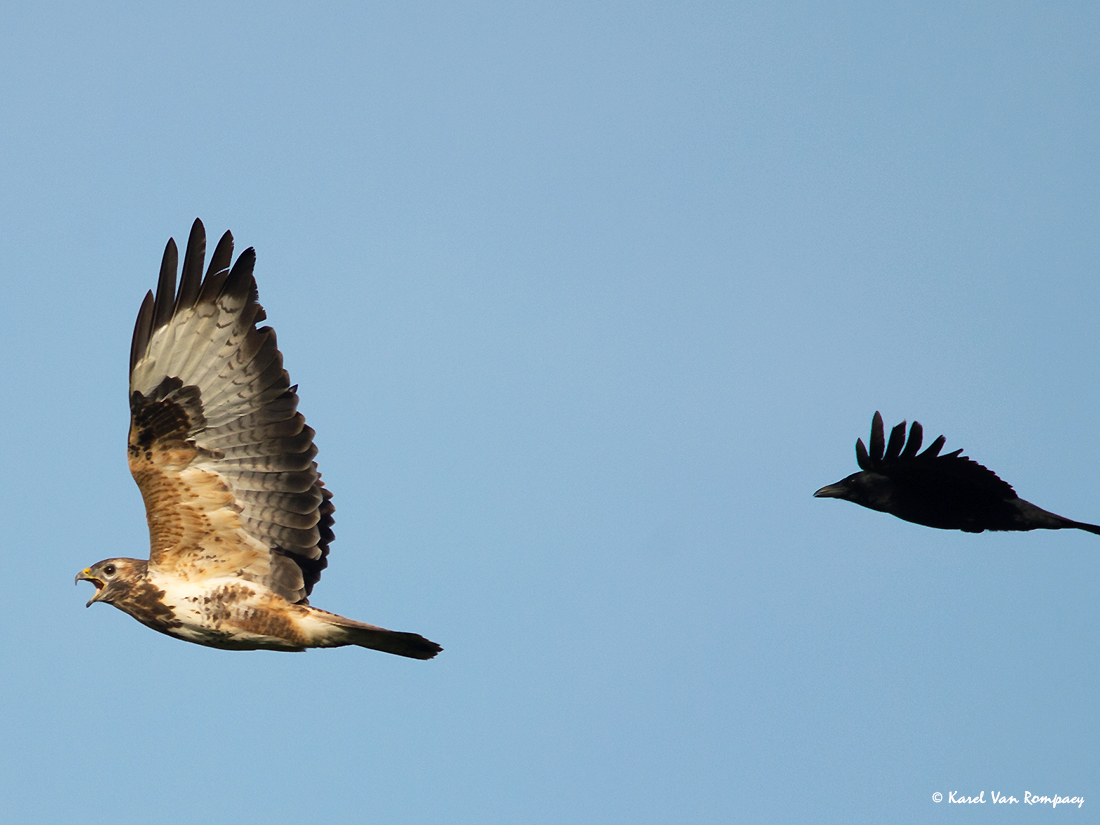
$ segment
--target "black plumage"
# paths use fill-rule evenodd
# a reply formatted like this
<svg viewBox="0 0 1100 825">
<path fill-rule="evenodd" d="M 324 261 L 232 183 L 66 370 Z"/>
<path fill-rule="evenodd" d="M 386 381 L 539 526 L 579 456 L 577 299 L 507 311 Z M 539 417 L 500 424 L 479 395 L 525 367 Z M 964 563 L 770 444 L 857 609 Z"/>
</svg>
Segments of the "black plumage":
<svg viewBox="0 0 1100 825">
<path fill-rule="evenodd" d="M 992 471 L 963 455 L 961 449 L 940 456 L 946 438 L 941 435 L 923 452 L 919 452 L 923 437 L 922 425 L 914 421 L 907 437 L 905 421 L 894 427 L 886 441 L 881 414 L 875 412 L 873 419 L 868 451 L 861 439 L 857 439 L 856 452 L 860 471 L 815 492 L 814 496 L 844 499 L 868 508 L 888 513 L 906 521 L 941 529 L 956 529 L 969 532 L 1076 528 L 1100 535 L 1100 526 L 1074 521 L 1044 510 L 1020 498 L 1011 486 Z"/>
</svg>

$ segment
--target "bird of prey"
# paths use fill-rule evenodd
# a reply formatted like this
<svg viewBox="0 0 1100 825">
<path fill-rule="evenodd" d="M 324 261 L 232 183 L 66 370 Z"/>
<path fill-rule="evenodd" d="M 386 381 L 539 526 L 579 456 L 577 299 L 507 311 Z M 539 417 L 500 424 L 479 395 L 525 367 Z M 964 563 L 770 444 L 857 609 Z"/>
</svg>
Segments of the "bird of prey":
<svg viewBox="0 0 1100 825">
<path fill-rule="evenodd" d="M 315 464 L 314 432 L 298 411 L 297 386 L 291 386 L 272 328 L 255 326 L 266 319 L 253 274 L 255 251 L 249 247 L 232 266 L 233 238 L 227 231 L 218 243 L 203 280 L 206 239 L 203 224 L 196 219 L 187 244 L 178 293 L 176 289 L 177 247 L 171 238 L 164 252 L 156 294 L 147 293 L 136 320 L 130 355 L 130 396 L 129 467 L 145 502 L 151 544 L 149 559 L 108 558 L 82 570 L 76 578 L 96 586 L 90 601 L 111 604 L 153 629 L 182 640 L 222 649 L 300 651 L 310 648 L 355 645 L 417 659 L 432 659 L 442 648 L 417 634 L 393 631 L 356 621 L 310 606 L 308 598 L 327 563 L 335 510 Z"/>
<path fill-rule="evenodd" d="M 868 508 L 888 513 L 906 521 L 941 529 L 956 529 L 969 532 L 1076 528 L 1100 535 L 1100 526 L 1074 521 L 1044 510 L 1018 497 L 1012 487 L 987 468 L 962 455 L 962 449 L 943 455 L 939 454 L 946 441 L 941 434 L 924 452 L 918 453 L 922 443 L 922 426 L 914 420 L 906 440 L 906 423 L 902 422 L 892 429 L 888 442 L 884 438 L 883 418 L 877 411 L 873 417 L 869 450 L 859 438 L 856 444 L 857 461 L 861 471 L 815 492 L 813 496 L 845 499 Z"/>
</svg>

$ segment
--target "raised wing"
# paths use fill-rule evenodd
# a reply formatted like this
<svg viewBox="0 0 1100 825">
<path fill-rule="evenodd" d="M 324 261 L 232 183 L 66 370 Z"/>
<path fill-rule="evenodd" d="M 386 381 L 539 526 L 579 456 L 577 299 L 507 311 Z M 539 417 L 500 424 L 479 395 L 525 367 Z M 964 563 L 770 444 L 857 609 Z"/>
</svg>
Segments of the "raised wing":
<svg viewBox="0 0 1100 825">
<path fill-rule="evenodd" d="M 885 437 L 882 417 L 877 410 L 873 417 L 869 451 L 860 438 L 856 443 L 857 462 L 862 470 L 876 472 L 913 483 L 924 483 L 930 485 L 950 485 L 977 488 L 1003 499 L 1017 498 L 1014 489 L 991 470 L 963 455 L 961 449 L 940 456 L 940 452 L 946 442 L 943 435 L 938 436 L 924 452 L 918 453 L 923 440 L 923 430 L 919 422 L 913 422 L 906 440 L 906 421 L 893 427 L 888 442 Z"/>
<path fill-rule="evenodd" d="M 234 575 L 265 585 L 291 602 L 304 602 L 327 564 L 334 508 L 317 470 L 313 432 L 297 409 L 296 387 L 290 385 L 272 328 L 255 326 L 267 317 L 259 303 L 253 272 L 255 252 L 249 247 L 230 269 L 234 242 L 228 231 L 217 244 L 204 280 L 205 229 L 196 219 L 187 244 L 180 285 L 176 292 L 177 247 L 172 239 L 166 247 L 155 297 L 147 293 L 135 326 L 130 359 L 130 403 L 129 466 L 145 502 L 150 532 L 150 568 L 193 580 Z"/>
</svg>

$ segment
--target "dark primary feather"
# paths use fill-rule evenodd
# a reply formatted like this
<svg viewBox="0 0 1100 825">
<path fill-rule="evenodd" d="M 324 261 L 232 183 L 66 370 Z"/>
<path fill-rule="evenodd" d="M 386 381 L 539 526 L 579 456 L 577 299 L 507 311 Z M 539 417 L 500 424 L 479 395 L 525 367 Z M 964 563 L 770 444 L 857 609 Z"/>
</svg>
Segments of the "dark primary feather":
<svg viewBox="0 0 1100 825">
<path fill-rule="evenodd" d="M 923 438 L 923 427 L 914 421 L 906 438 L 906 425 L 904 421 L 893 428 L 887 441 L 881 415 L 877 411 L 873 418 L 868 450 L 860 438 L 856 444 L 857 463 L 862 470 L 815 492 L 814 496 L 840 498 L 922 525 L 943 529 L 957 529 L 975 533 L 987 530 L 1015 531 L 1074 528 L 1100 534 L 1100 526 L 1075 521 L 1053 514 L 1019 498 L 1011 486 L 986 467 L 962 455 L 962 449 L 940 455 L 946 439 L 940 434 L 924 452 L 919 452 Z"/>
</svg>

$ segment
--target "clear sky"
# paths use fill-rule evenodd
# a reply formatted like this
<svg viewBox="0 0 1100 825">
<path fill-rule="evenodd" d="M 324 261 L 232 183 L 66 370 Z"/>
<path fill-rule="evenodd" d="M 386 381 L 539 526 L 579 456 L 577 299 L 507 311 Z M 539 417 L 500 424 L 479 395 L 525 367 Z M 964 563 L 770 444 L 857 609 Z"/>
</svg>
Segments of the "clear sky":
<svg viewBox="0 0 1100 825">
<path fill-rule="evenodd" d="M 648 823 L 966 821 L 1039 821 L 1024 794 L 1084 795 L 1085 807 L 1056 814 L 1084 823 L 1100 805 L 1100 538 L 1078 531 L 972 535 L 927 529 L 811 493 L 855 470 L 854 444 L 880 409 L 888 425 L 913 419 L 1005 477 L 1025 499 L 1071 518 L 1100 523 L 1100 11 L 1088 4 L 430 3 L 6 4 L 0 14 L 0 308 L 6 440 L 3 632 L 0 636 L 0 818 L 19 823 Z M 125 464 L 126 368 L 133 319 L 170 235 L 183 243 L 194 217 L 256 249 L 258 286 L 335 495 L 337 540 L 313 604 L 365 621 L 422 633 L 446 647 L 436 661 L 416 662 L 357 649 L 281 654 L 213 651 L 155 634 L 71 584 L 78 569 L 107 556 L 148 554 L 143 507 Z M 932 802 L 935 793 L 985 796 L 985 806 Z M 993 806 L 993 791 L 1021 801 Z"/>
</svg>

